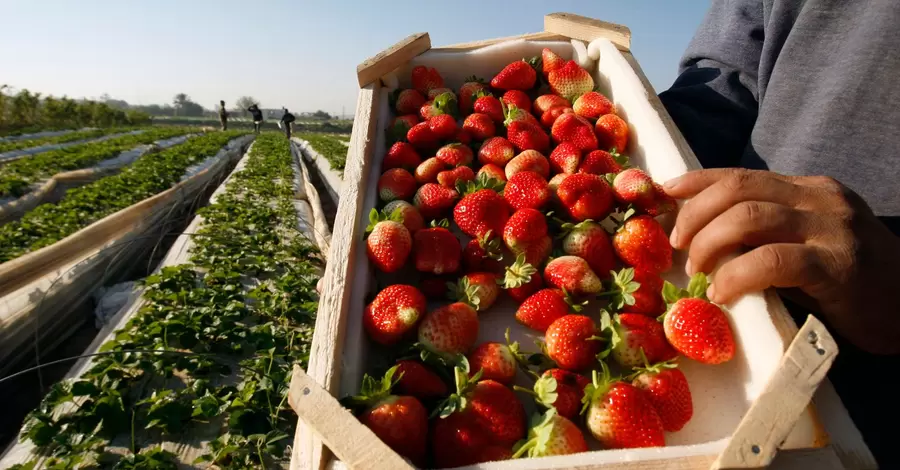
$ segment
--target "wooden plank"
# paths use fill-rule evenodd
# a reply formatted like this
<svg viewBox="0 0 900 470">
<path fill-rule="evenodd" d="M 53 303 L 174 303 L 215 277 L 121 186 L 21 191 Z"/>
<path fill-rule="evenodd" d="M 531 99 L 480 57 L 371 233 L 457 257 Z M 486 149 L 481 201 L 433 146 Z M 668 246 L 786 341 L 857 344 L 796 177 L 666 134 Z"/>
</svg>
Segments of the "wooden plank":
<svg viewBox="0 0 900 470">
<path fill-rule="evenodd" d="M 717 459 L 712 468 L 758 468 L 770 464 L 777 451 L 777 447 L 788 435 L 802 412 L 808 405 L 819 384 L 825 377 L 838 352 L 838 347 L 831 335 L 819 320 L 810 315 L 786 351 L 776 371 L 738 426 L 727 447 Z"/>
<path fill-rule="evenodd" d="M 378 80 L 401 65 L 431 48 L 429 33 L 418 33 L 409 36 L 396 44 L 359 64 L 357 68 L 359 86 L 362 88 Z"/>
<path fill-rule="evenodd" d="M 631 33 L 628 27 L 595 19 L 569 13 L 552 13 L 544 16 L 544 31 L 554 33 L 584 41 L 589 43 L 597 38 L 605 38 L 611 41 L 619 49 L 623 51 L 630 51 Z"/>
<path fill-rule="evenodd" d="M 498 38 L 461 43 L 437 47 L 432 49 L 437 50 L 444 52 L 464 52 L 508 41 L 519 40 L 546 41 L 569 41 L 570 38 L 564 35 L 543 31 L 545 32 L 530 33 L 514 36 L 510 36 Z"/>
</svg>

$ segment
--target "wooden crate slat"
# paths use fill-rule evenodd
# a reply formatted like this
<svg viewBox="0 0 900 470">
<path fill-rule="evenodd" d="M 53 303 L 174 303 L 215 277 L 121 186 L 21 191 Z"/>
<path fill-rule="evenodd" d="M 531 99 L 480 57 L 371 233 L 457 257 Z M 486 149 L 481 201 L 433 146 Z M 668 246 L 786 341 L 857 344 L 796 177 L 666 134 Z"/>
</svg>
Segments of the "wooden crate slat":
<svg viewBox="0 0 900 470">
<path fill-rule="evenodd" d="M 464 52 L 508 41 L 517 40 L 552 41 L 568 41 L 570 38 L 564 35 L 543 31 L 545 32 L 530 33 L 519 35 L 483 40 L 448 45 L 433 48 L 433 49 L 448 52 Z"/>
<path fill-rule="evenodd" d="M 554 13 L 544 16 L 544 27 L 545 31 L 566 36 L 570 38 L 589 42 L 599 38 L 606 38 L 616 45 L 619 50 L 626 51 L 630 50 L 631 38 L 630 29 L 625 26 L 569 13 Z"/>
<path fill-rule="evenodd" d="M 359 64 L 357 68 L 358 81 L 361 88 L 366 86 L 378 80 L 383 76 L 415 57 L 431 48 L 429 33 L 418 33 L 409 36 L 389 48 Z"/>
</svg>

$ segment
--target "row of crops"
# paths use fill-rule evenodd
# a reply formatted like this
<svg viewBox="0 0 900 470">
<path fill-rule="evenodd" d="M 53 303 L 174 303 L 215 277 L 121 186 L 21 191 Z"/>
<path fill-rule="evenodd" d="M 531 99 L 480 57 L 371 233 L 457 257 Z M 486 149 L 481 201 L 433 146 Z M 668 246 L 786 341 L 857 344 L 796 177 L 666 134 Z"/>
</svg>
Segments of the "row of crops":
<svg viewBox="0 0 900 470">
<path fill-rule="evenodd" d="M 108 129 L 91 129 L 80 131 L 75 131 L 57 135 L 0 142 L 0 154 L 13 151 L 36 147 L 66 143 L 95 138 L 118 133 L 128 132 L 133 129 L 119 128 L 110 128 Z"/>
<path fill-rule="evenodd" d="M 346 143 L 348 140 L 342 136 L 330 134 L 302 133 L 297 136 L 306 141 L 321 155 L 327 159 L 332 169 L 342 174 L 345 166 L 345 162 L 348 149 Z"/>
<path fill-rule="evenodd" d="M 286 402 L 292 364 L 306 365 L 317 303 L 315 283 L 322 269 L 318 249 L 303 235 L 294 204 L 294 169 L 288 141 L 278 134 L 262 134 L 255 140 L 242 169 L 234 174 L 212 204 L 200 210 L 202 226 L 189 235 L 193 244 L 186 258 L 143 280 L 143 304 L 121 330 L 116 332 L 77 380 L 57 383 L 26 420 L 20 437 L 50 459 L 40 463 L 51 468 L 174 468 L 183 457 L 174 455 L 170 442 L 209 441 L 186 464 L 205 462 L 224 469 L 269 468 L 287 462 L 286 449 L 296 421 Z M 104 213 L 134 202 L 178 179 L 193 156 L 210 155 L 236 134 L 214 132 L 137 162 L 125 172 L 84 187 L 65 208 L 16 224 L 17 230 L 3 230 L 4 238 L 41 226 L 43 235 L 25 237 L 32 247 L 53 237 L 46 228 L 52 218 L 58 225 L 75 224 L 72 214 L 93 195 L 90 210 Z M 19 469 L 34 468 L 38 459 L 13 467 Z"/>
</svg>

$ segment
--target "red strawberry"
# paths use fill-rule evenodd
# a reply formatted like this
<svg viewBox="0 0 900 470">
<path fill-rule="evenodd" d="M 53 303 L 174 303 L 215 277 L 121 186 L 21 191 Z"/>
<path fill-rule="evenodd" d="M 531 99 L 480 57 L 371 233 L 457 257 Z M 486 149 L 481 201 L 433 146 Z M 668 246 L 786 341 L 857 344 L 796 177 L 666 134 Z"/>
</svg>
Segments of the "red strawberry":
<svg viewBox="0 0 900 470">
<path fill-rule="evenodd" d="M 546 179 L 539 174 L 531 171 L 519 171 L 509 178 L 505 187 L 503 196 L 513 209 L 521 209 L 526 208 L 539 209 L 548 203 L 550 192 Z"/>
<path fill-rule="evenodd" d="M 439 88 L 434 88 L 428 91 L 427 98 L 430 100 L 435 100 L 439 96 L 446 93 L 450 94 L 455 101 L 456 96 L 452 89 L 444 87 Z"/>
<path fill-rule="evenodd" d="M 523 406 L 511 389 L 494 380 L 487 379 L 481 380 L 482 373 L 476 373 L 473 377 L 469 378 L 467 373 L 458 366 L 455 370 L 457 393 L 451 396 L 440 409 L 440 416 L 459 413 L 471 416 L 474 421 L 489 433 L 497 444 L 511 446 L 525 436 L 525 414 Z"/>
<path fill-rule="evenodd" d="M 708 282 L 704 273 L 697 273 L 692 278 L 687 290 L 679 289 L 666 281 L 663 290 L 663 295 L 669 306 L 663 322 L 666 337 L 671 345 L 681 354 L 691 359 L 707 364 L 719 364 L 731 360 L 735 353 L 734 337 L 728 318 L 719 306 L 708 301 L 706 297 Z"/>
<path fill-rule="evenodd" d="M 514 105 L 503 105 L 504 117 L 503 125 L 507 127 L 514 122 L 527 122 L 536 126 L 540 126 L 540 121 L 535 118 L 532 114 L 525 110 L 519 108 Z"/>
<path fill-rule="evenodd" d="M 443 380 L 435 373 L 419 362 L 412 360 L 401 360 L 396 363 L 397 369 L 396 373 L 399 377 L 396 387 L 397 391 L 406 395 L 412 396 L 421 400 L 428 400 L 447 396 L 449 392 L 447 387 Z"/>
<path fill-rule="evenodd" d="M 384 202 L 389 202 L 395 200 L 402 200 L 411 198 L 415 194 L 417 186 L 415 178 L 407 170 L 400 168 L 394 168 L 384 172 L 378 180 L 377 188 L 380 200 Z"/>
<path fill-rule="evenodd" d="M 589 72 L 580 67 L 575 61 L 569 60 L 562 66 L 548 73 L 547 80 L 553 93 L 564 97 L 571 102 L 583 94 L 591 91 L 594 87 L 594 82 Z"/>
<path fill-rule="evenodd" d="M 447 286 L 449 281 L 454 280 L 451 275 L 441 275 L 439 276 L 428 276 L 421 280 L 419 286 L 422 292 L 428 299 L 437 300 L 446 300 L 449 293 Z"/>
<path fill-rule="evenodd" d="M 667 341 L 662 324 L 654 318 L 634 313 L 624 313 L 611 316 L 604 310 L 601 314 L 601 328 L 609 339 L 609 346 L 613 359 L 622 366 L 630 368 L 640 366 L 647 361 L 654 363 L 674 359 L 678 354 Z"/>
<path fill-rule="evenodd" d="M 613 246 L 618 256 L 624 263 L 637 269 L 660 273 L 668 271 L 672 264 L 672 249 L 667 236 L 661 225 L 653 218 L 645 215 L 637 216 L 631 216 L 632 211 L 627 211 L 624 222 L 613 237 Z"/>
<path fill-rule="evenodd" d="M 596 119 L 603 115 L 610 114 L 616 114 L 615 105 L 606 97 L 600 93 L 595 91 L 589 91 L 576 99 L 573 105 L 573 109 L 576 114 L 589 119 Z"/>
<path fill-rule="evenodd" d="M 562 289 L 545 288 L 534 293 L 522 302 L 515 314 L 516 321 L 541 333 L 545 333 L 550 324 L 557 319 L 581 309 L 580 305 L 572 305 L 572 301 Z"/>
<path fill-rule="evenodd" d="M 436 157 L 449 167 L 456 167 L 471 164 L 474 158 L 472 150 L 466 145 L 458 143 L 453 143 L 442 146 L 436 153 Z"/>
<path fill-rule="evenodd" d="M 466 130 L 460 128 L 457 132 L 453 139 L 450 140 L 466 145 L 469 145 L 471 142 L 471 134 Z"/>
<path fill-rule="evenodd" d="M 548 77 L 549 73 L 563 67 L 566 62 L 563 58 L 548 48 L 544 48 L 542 51 L 542 71 L 544 76 Z"/>
<path fill-rule="evenodd" d="M 433 117 L 443 114 L 443 112 L 434 106 L 434 102 L 429 100 L 423 104 L 420 108 L 418 113 L 420 118 L 424 121 L 426 121 Z"/>
<path fill-rule="evenodd" d="M 396 212 L 400 222 L 406 227 L 410 234 L 412 234 L 424 227 L 424 222 L 422 217 L 418 210 L 413 205 L 406 201 L 400 200 L 389 202 L 383 209 L 384 213 L 389 214 L 393 214 Z"/>
<path fill-rule="evenodd" d="M 570 216 L 579 221 L 590 219 L 601 220 L 607 217 L 613 208 L 613 199 L 612 192 L 607 182 L 601 177 L 589 174 L 581 173 L 567 176 L 557 188 L 557 195 L 560 201 L 567 210 Z"/>
<path fill-rule="evenodd" d="M 434 183 L 426 183 L 418 189 L 413 200 L 414 205 L 425 219 L 437 219 L 451 209 L 459 195 L 455 190 L 449 189 Z"/>
<path fill-rule="evenodd" d="M 363 379 L 360 395 L 346 398 L 345 402 L 357 408 L 364 408 L 359 417 L 360 422 L 371 429 L 374 434 L 393 450 L 418 466 L 424 465 L 427 451 L 428 413 L 424 406 L 415 397 L 391 395 L 390 391 L 396 384 L 397 366 L 387 371 L 383 379 L 377 380 L 367 375 Z"/>
<path fill-rule="evenodd" d="M 455 95 L 447 89 L 439 89 L 442 91 L 447 90 L 431 98 L 423 104 L 419 110 L 419 114 L 422 119 L 427 121 L 431 118 L 441 115 L 447 114 L 454 116 L 458 114 L 457 103 Z M 433 95 L 429 94 L 430 98 Z"/>
<path fill-rule="evenodd" d="M 495 180 L 490 180 L 483 178 L 466 184 L 464 196 L 454 208 L 454 221 L 464 233 L 472 237 L 482 237 L 489 231 L 500 234 L 510 215 L 509 205 L 497 191 L 500 187 Z"/>
<path fill-rule="evenodd" d="M 470 350 L 477 339 L 479 327 L 478 314 L 472 307 L 465 303 L 457 302 L 439 308 L 426 314 L 421 321 L 418 328 L 418 341 L 427 349 L 434 352 L 447 355 L 463 354 Z"/>
<path fill-rule="evenodd" d="M 535 150 L 539 152 L 545 152 L 549 149 L 550 145 L 549 137 L 540 126 L 528 122 L 520 121 L 514 121 L 507 128 L 507 138 L 514 146 L 518 151 Z"/>
<path fill-rule="evenodd" d="M 421 158 L 414 148 L 409 143 L 403 142 L 395 142 L 388 151 L 383 161 L 382 168 L 383 171 L 395 168 L 403 168 L 412 171 L 422 162 Z"/>
<path fill-rule="evenodd" d="M 506 105 L 507 107 L 514 106 L 523 111 L 531 113 L 531 101 L 527 94 L 520 90 L 509 90 L 501 97 L 500 101 Z"/>
<path fill-rule="evenodd" d="M 399 213 L 388 214 L 372 209 L 369 219 L 370 223 L 366 230 L 369 234 L 367 240 L 367 255 L 377 268 L 383 272 L 394 272 L 402 268 L 408 257 L 412 247 L 411 234 L 399 220 Z"/>
<path fill-rule="evenodd" d="M 480 113 L 473 113 L 465 118 L 463 125 L 463 129 L 468 131 L 475 140 L 485 140 L 496 135 L 496 126 L 489 115 Z"/>
<path fill-rule="evenodd" d="M 597 136 L 599 148 L 607 150 L 615 150 L 619 152 L 626 152 L 629 132 L 628 125 L 623 119 L 614 114 L 607 114 L 599 117 L 595 125 L 595 132 Z"/>
<path fill-rule="evenodd" d="M 427 121 L 430 129 L 438 138 L 446 140 L 454 138 L 457 134 L 458 128 L 455 118 L 448 114 L 442 114 L 429 118 Z"/>
<path fill-rule="evenodd" d="M 506 182 L 507 180 L 504 170 L 500 167 L 492 163 L 488 163 L 481 167 L 475 176 L 480 178 L 482 174 L 484 178 L 493 179 L 500 182 Z"/>
<path fill-rule="evenodd" d="M 630 268 L 624 268 L 613 276 L 609 291 L 611 295 L 610 300 L 610 307 L 617 310 L 626 310 L 631 313 L 638 313 L 655 317 L 665 312 L 666 306 L 661 294 L 664 283 L 663 279 L 655 272 Z"/>
<path fill-rule="evenodd" d="M 502 123 L 505 118 L 502 104 L 500 100 L 490 95 L 485 95 L 478 98 L 477 99 L 474 104 L 473 109 L 475 113 L 480 113 L 488 115 L 495 123 Z"/>
<path fill-rule="evenodd" d="M 437 175 L 446 169 L 445 165 L 442 161 L 435 157 L 432 157 L 427 159 L 418 165 L 415 170 L 414 175 L 416 182 L 420 184 L 433 183 L 437 181 Z"/>
<path fill-rule="evenodd" d="M 547 407 L 553 406 L 561 416 L 571 419 L 576 419 L 580 413 L 585 389 L 591 382 L 589 378 L 573 372 L 557 368 L 545 370 L 538 382 L 543 382 L 542 385 L 535 384 L 535 392 L 540 388 L 552 393 L 538 394 L 540 403 Z"/>
<path fill-rule="evenodd" d="M 459 182 L 471 181 L 475 179 L 475 174 L 471 168 L 467 166 L 461 166 L 450 170 L 441 171 L 437 176 L 437 180 L 439 185 L 452 189 L 456 187 Z"/>
<path fill-rule="evenodd" d="M 386 130 L 387 138 L 390 143 L 405 140 L 409 130 L 419 122 L 419 117 L 415 114 L 398 116 L 392 119 Z"/>
<path fill-rule="evenodd" d="M 517 367 L 517 363 L 512 353 L 506 344 L 495 342 L 486 342 L 477 346 L 467 357 L 470 369 L 470 376 L 481 371 L 483 379 L 495 381 L 505 385 L 512 385 L 515 378 Z"/>
<path fill-rule="evenodd" d="M 435 419 L 431 434 L 431 447 L 434 460 L 434 465 L 438 468 L 453 468 L 473 465 L 479 463 L 510 459 L 511 453 L 509 446 L 497 444 L 491 435 L 470 415 L 459 413 L 454 413 L 443 419 Z"/>
<path fill-rule="evenodd" d="M 457 238 L 446 227 L 446 219 L 438 225 L 417 231 L 413 237 L 413 254 L 416 270 L 423 272 L 428 272 L 436 274 L 452 273 L 458 271 L 461 258 L 461 247 Z"/>
<path fill-rule="evenodd" d="M 529 432 L 528 440 L 520 445 L 512 457 L 516 458 L 524 456 L 533 457 L 539 457 L 574 454 L 588 451 L 588 447 L 580 428 L 573 422 L 557 413 L 555 409 L 550 408 L 541 416 L 535 416 L 536 423 Z"/>
<path fill-rule="evenodd" d="M 587 388 L 584 401 L 587 406 L 587 426 L 593 436 L 607 449 L 651 447 L 661 447 L 665 445 L 665 440 L 662 422 L 648 396 L 641 390 L 628 383 L 610 380 L 608 367 L 602 361 L 603 371 L 602 379 L 594 370 L 592 383 Z"/>
<path fill-rule="evenodd" d="M 602 290 L 602 282 L 592 270 L 584 259 L 576 256 L 567 255 L 551 260 L 544 269 L 544 278 L 548 285 L 563 289 L 575 295 L 596 294 Z"/>
<path fill-rule="evenodd" d="M 436 148 L 438 146 L 439 138 L 430 128 L 427 122 L 420 122 L 410 129 L 407 134 L 407 141 L 414 147 L 419 150 L 428 150 Z"/>
<path fill-rule="evenodd" d="M 512 265 L 506 268 L 505 276 L 501 285 L 514 300 L 521 302 L 543 287 L 543 280 L 537 269 L 527 262 L 524 254 L 520 254 Z"/>
<path fill-rule="evenodd" d="M 631 204 L 638 210 L 645 212 L 654 217 L 661 214 L 674 211 L 676 205 L 674 200 L 642 170 L 635 168 L 630 168 L 619 173 L 613 181 L 613 188 L 616 199 L 624 205 Z"/>
<path fill-rule="evenodd" d="M 552 239 L 547 235 L 535 241 L 523 244 L 520 248 L 525 256 L 525 261 L 533 266 L 539 266 L 543 265 L 550 255 L 552 251 Z"/>
<path fill-rule="evenodd" d="M 487 232 L 484 237 L 474 238 L 468 242 L 462 253 L 462 260 L 466 272 L 479 272 L 477 271 L 489 272 L 500 275 L 504 273 L 505 269 L 501 261 L 503 258 L 502 250 L 499 237 L 494 236 L 492 232 Z"/>
<path fill-rule="evenodd" d="M 610 271 L 614 269 L 616 261 L 609 235 L 599 224 L 591 221 L 584 221 L 577 224 L 563 224 L 563 229 L 566 233 L 562 245 L 562 251 L 567 254 L 583 258 L 594 273 L 601 279 L 609 277 Z"/>
<path fill-rule="evenodd" d="M 363 325 L 370 338 L 379 344 L 392 345 L 398 342 L 408 333 L 413 330 L 421 317 L 426 313 L 426 298 L 417 288 L 408 285 L 396 284 L 387 287 L 380 291 L 371 303 L 366 307 L 363 318 Z"/>
<path fill-rule="evenodd" d="M 566 173 L 571 174 L 575 173 L 581 161 L 581 151 L 573 142 L 562 142 L 554 149 L 549 158 L 551 170 L 555 173 Z"/>
<path fill-rule="evenodd" d="M 529 90 L 534 86 L 537 77 L 535 69 L 527 62 L 523 60 L 519 60 L 508 65 L 495 76 L 490 83 L 493 88 L 504 90 Z"/>
<path fill-rule="evenodd" d="M 497 282 L 498 278 L 497 274 L 486 272 L 474 272 L 462 276 L 457 283 L 447 283 L 451 298 L 457 301 L 469 303 L 476 311 L 483 311 L 488 309 L 495 303 L 500 292 L 500 288 Z"/>
<path fill-rule="evenodd" d="M 414 88 L 425 96 L 431 89 L 444 87 L 444 80 L 436 69 L 422 66 L 415 66 L 411 72 L 411 80 Z"/>
<path fill-rule="evenodd" d="M 460 109 L 463 114 L 468 114 L 472 112 L 474 103 L 476 102 L 478 92 L 485 91 L 487 88 L 486 84 L 482 79 L 472 76 L 467 78 L 465 83 L 460 87 L 458 96 Z"/>
<path fill-rule="evenodd" d="M 570 114 L 575 113 L 571 107 L 556 106 L 549 109 L 541 115 L 540 121 L 543 126 L 551 130 L 553 125 L 560 115 L 566 114 Z"/>
<path fill-rule="evenodd" d="M 506 176 L 508 180 L 517 173 L 526 171 L 533 172 L 544 178 L 549 178 L 550 164 L 546 157 L 540 152 L 536 150 L 525 150 L 509 161 L 505 168 Z"/>
<path fill-rule="evenodd" d="M 479 149 L 478 158 L 479 162 L 483 164 L 494 164 L 502 168 L 515 156 L 515 150 L 512 144 L 506 139 L 502 137 L 492 137 L 484 141 Z"/>
<path fill-rule="evenodd" d="M 544 214 L 535 209 L 529 208 L 524 208 L 515 211 L 506 223 L 503 229 L 503 239 L 507 247 L 514 253 L 523 253 L 528 244 L 542 240 L 547 234 L 548 228 Z"/>
<path fill-rule="evenodd" d="M 552 193 L 555 197 L 557 192 L 560 185 L 570 174 L 564 173 L 561 173 L 554 175 L 548 183 L 548 186 Z"/>
<path fill-rule="evenodd" d="M 559 95 L 549 94 L 545 95 L 542 95 L 535 99 L 533 104 L 534 114 L 541 115 L 553 107 L 571 108 L 571 103 L 567 100 Z"/>
<path fill-rule="evenodd" d="M 563 113 L 554 121 L 551 130 L 551 135 L 555 143 L 570 142 L 574 144 L 583 152 L 589 152 L 597 149 L 597 139 L 592 124 L 585 119 L 573 113 Z"/>
<path fill-rule="evenodd" d="M 607 152 L 603 150 L 595 150 L 588 153 L 584 158 L 576 171 L 580 173 L 588 173 L 603 176 L 609 173 L 618 173 L 622 171 L 624 167 L 628 165 L 628 157 L 614 152 Z"/>
<path fill-rule="evenodd" d="M 598 330 L 593 320 L 587 316 L 575 314 L 570 314 L 557 319 L 548 328 L 545 335 L 547 354 L 561 368 L 572 371 L 579 371 L 587 369 L 597 364 L 597 354 L 602 350 L 602 345 L 598 335 Z"/>
<path fill-rule="evenodd" d="M 418 91 L 410 89 L 401 90 L 397 89 L 394 97 L 395 101 L 394 106 L 397 114 L 400 115 L 413 114 L 417 113 L 426 100 L 424 96 Z"/>
<path fill-rule="evenodd" d="M 632 376 L 634 386 L 645 391 L 647 396 L 661 419 L 664 430 L 668 432 L 676 432 L 682 429 L 693 416 L 693 408 L 692 397 L 686 377 L 673 362 L 669 361 L 638 369 Z"/>
</svg>

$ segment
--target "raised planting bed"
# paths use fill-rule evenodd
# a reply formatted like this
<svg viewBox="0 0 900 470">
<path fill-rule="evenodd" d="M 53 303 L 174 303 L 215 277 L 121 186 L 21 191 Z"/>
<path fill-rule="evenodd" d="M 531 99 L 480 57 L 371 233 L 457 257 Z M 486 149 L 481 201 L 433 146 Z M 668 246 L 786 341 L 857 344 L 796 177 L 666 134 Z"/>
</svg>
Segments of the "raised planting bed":
<svg viewBox="0 0 900 470">
<path fill-rule="evenodd" d="M 131 131 L 128 129 L 121 129 L 111 128 L 109 129 L 89 129 L 85 130 L 54 133 L 51 135 L 16 139 L 12 139 L 0 141 L 0 154 L 4 154 L 16 150 L 28 149 L 33 148 L 42 147 L 99 137 L 112 134 Z"/>
<path fill-rule="evenodd" d="M 296 136 L 309 143 L 316 152 L 324 157 L 328 162 L 331 168 L 336 171 L 339 175 L 343 174 L 347 153 L 347 146 L 342 144 L 337 137 L 329 135 L 316 133 L 301 133 Z"/>
<path fill-rule="evenodd" d="M 317 175 L 332 202 L 336 205 L 339 201 L 343 185 L 342 170 L 338 170 L 332 165 L 331 161 L 323 155 L 308 141 L 303 139 L 303 137 L 292 138 L 297 144 L 302 156 L 312 169 Z"/>
</svg>

